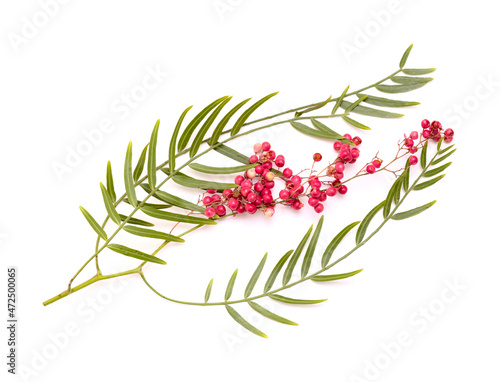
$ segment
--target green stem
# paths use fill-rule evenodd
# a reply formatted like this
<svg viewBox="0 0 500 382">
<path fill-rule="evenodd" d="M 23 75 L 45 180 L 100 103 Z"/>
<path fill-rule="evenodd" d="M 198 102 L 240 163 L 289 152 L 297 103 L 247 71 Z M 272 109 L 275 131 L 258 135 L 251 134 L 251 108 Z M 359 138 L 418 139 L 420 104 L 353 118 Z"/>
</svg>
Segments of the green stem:
<svg viewBox="0 0 500 382">
<path fill-rule="evenodd" d="M 322 268 L 316 272 L 300 279 L 294 282 L 268 292 L 258 295 L 242 299 L 228 301 L 209 303 L 205 303 L 182 301 L 167 297 L 159 292 L 150 284 L 148 282 L 142 272 L 139 273 L 146 285 L 155 293 L 159 296 L 169 301 L 182 304 L 190 305 L 205 306 L 228 305 L 247 302 L 269 296 L 290 288 L 294 286 L 302 283 L 328 270 L 351 255 L 353 253 L 361 247 L 380 231 L 385 224 L 389 221 L 407 197 L 417 184 L 439 153 L 436 153 L 410 187 L 395 206 L 391 212 L 374 231 L 361 242 L 343 256 L 339 258 L 330 264 Z"/>
</svg>

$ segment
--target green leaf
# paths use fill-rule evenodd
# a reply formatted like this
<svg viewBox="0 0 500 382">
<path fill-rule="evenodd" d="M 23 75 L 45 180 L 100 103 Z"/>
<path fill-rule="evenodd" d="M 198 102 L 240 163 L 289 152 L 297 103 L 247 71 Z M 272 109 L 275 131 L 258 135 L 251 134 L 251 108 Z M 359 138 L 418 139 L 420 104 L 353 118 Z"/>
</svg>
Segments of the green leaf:
<svg viewBox="0 0 500 382">
<path fill-rule="evenodd" d="M 209 141 L 209 145 L 212 146 L 216 144 L 224 128 L 227 124 L 231 117 L 243 106 L 252 98 L 249 98 L 241 102 L 233 108 L 223 117 L 214 130 L 214 131 Z"/>
<path fill-rule="evenodd" d="M 389 112 L 359 105 L 352 109 L 351 110 L 352 112 L 357 114 L 376 117 L 383 118 L 399 118 L 404 116 L 404 114 L 401 114 Z M 340 107 L 347 110 L 354 104 L 348 101 L 343 101 Z M 360 98 L 358 101 L 362 99 Z"/>
<path fill-rule="evenodd" d="M 361 223 L 358 228 L 356 235 L 356 245 L 358 245 L 362 242 L 365 235 L 368 227 L 370 223 L 376 214 L 383 208 L 386 203 L 386 201 L 384 200 L 373 208 L 365 217 L 361 222 Z"/>
<path fill-rule="evenodd" d="M 442 156 L 441 157 L 436 159 L 431 162 L 431 165 L 435 165 L 443 161 L 453 154 L 456 150 L 457 149 L 453 149 L 453 150 L 447 153 L 446 155 Z"/>
<path fill-rule="evenodd" d="M 310 267 L 311 262 L 317 245 L 318 240 L 322 227 L 323 223 L 324 215 L 322 215 L 318 222 L 318 223 L 312 237 L 305 254 L 304 257 L 301 270 L 301 278 L 303 278 L 308 274 Z"/>
<path fill-rule="evenodd" d="M 257 163 L 239 166 L 229 167 L 214 167 L 196 163 L 192 163 L 188 166 L 196 171 L 203 173 L 212 174 L 232 174 L 244 172 L 250 169 L 256 167 Z"/>
<path fill-rule="evenodd" d="M 331 115 L 334 115 L 338 109 L 343 100 L 347 93 L 349 89 L 349 84 L 345 89 L 341 95 L 337 100 L 332 110 Z"/>
<path fill-rule="evenodd" d="M 356 226 L 361 222 L 357 221 L 352 223 L 347 226 L 335 236 L 329 244 L 324 253 L 322 257 L 321 265 L 324 269 L 327 265 L 330 260 L 333 253 L 337 247 L 347 234 Z"/>
<path fill-rule="evenodd" d="M 128 224 L 133 224 L 143 226 L 154 226 L 154 224 L 143 220 L 132 217 L 127 216 L 120 214 L 119 215 L 120 219 L 123 223 L 126 219 Z"/>
<path fill-rule="evenodd" d="M 199 148 L 203 141 L 206 134 L 220 112 L 225 105 L 230 101 L 232 97 L 228 97 L 221 103 L 217 107 L 210 115 L 204 123 L 200 129 L 195 137 L 191 146 L 189 155 L 192 157 L 196 155 L 199 149 Z"/>
<path fill-rule="evenodd" d="M 259 278 L 266 261 L 267 257 L 267 253 L 266 253 L 258 265 L 248 283 L 244 293 L 244 298 L 246 298 L 251 295 L 251 294 L 256 283 Z"/>
<path fill-rule="evenodd" d="M 437 168 L 430 170 L 426 171 L 423 175 L 425 177 L 431 177 L 436 175 L 443 171 L 453 163 L 451 162 L 449 162 Z"/>
<path fill-rule="evenodd" d="M 363 102 L 377 106 L 386 107 L 404 107 L 415 106 L 420 104 L 419 102 L 405 101 L 396 100 L 368 95 Z M 366 94 L 355 94 L 359 97 L 361 97 L 365 95 Z"/>
<path fill-rule="evenodd" d="M 166 262 L 156 257 L 134 249 L 118 244 L 108 244 L 108 248 L 115 252 L 119 253 L 123 255 L 138 259 L 144 261 L 165 265 Z"/>
<path fill-rule="evenodd" d="M 403 175 L 402 173 L 398 180 L 399 181 L 397 186 L 395 187 L 394 198 L 393 197 L 395 204 L 399 203 L 400 199 L 402 184 L 404 180 L 405 179 L 401 176 Z"/>
<path fill-rule="evenodd" d="M 164 209 L 172 207 L 172 205 L 168 204 L 160 204 L 148 203 L 138 200 L 137 202 L 138 204 L 142 204 L 142 206 L 154 208 L 159 209 Z M 131 204 L 127 198 L 125 198 L 124 201 L 125 202 L 129 204 Z M 149 188 L 149 185 L 148 186 Z"/>
<path fill-rule="evenodd" d="M 104 230 L 96 221 L 91 215 L 90 213 L 85 210 L 81 205 L 80 207 L 79 207 L 82 213 L 90 225 L 94 230 L 102 239 L 107 240 L 108 238 L 106 233 Z"/>
<path fill-rule="evenodd" d="M 348 114 L 354 109 L 359 106 L 361 102 L 363 102 L 366 98 L 368 96 L 361 96 L 363 97 L 358 97 L 360 98 L 353 103 L 349 103 L 351 104 L 346 108 L 345 113 Z M 342 102 L 343 103 L 347 101 Z M 341 106 L 342 108 L 342 103 Z"/>
<path fill-rule="evenodd" d="M 294 269 L 303 249 L 307 241 L 308 240 L 313 228 L 312 224 L 311 226 L 304 236 L 299 244 L 295 250 L 285 270 L 282 283 L 284 287 L 288 282 L 289 282 L 292 275 Z"/>
<path fill-rule="evenodd" d="M 268 95 L 264 97 L 251 106 L 244 112 L 242 114 L 238 119 L 231 130 L 231 131 L 230 135 L 233 136 L 237 134 L 240 130 L 243 125 L 252 113 L 259 107 L 268 100 L 277 94 L 279 93 L 277 92 Z"/>
<path fill-rule="evenodd" d="M 319 130 L 324 132 L 330 135 L 331 139 L 335 139 L 341 141 L 342 143 L 346 143 L 350 145 L 355 145 L 353 142 L 347 139 L 343 136 L 332 130 L 327 126 L 321 122 L 315 119 L 311 118 L 311 121 L 314 127 L 315 127 Z"/>
<path fill-rule="evenodd" d="M 268 336 L 252 325 L 241 316 L 235 309 L 228 305 L 226 305 L 226 309 L 232 318 L 238 323 L 246 329 L 255 334 L 261 337 L 268 338 Z"/>
<path fill-rule="evenodd" d="M 144 148 L 142 152 L 134 170 L 133 176 L 134 182 L 138 181 L 143 171 L 145 164 L 149 143 L 144 147 Z"/>
<path fill-rule="evenodd" d="M 444 137 L 441 137 L 438 142 L 437 146 L 437 150 L 439 153 L 443 140 Z"/>
<path fill-rule="evenodd" d="M 315 304 L 327 301 L 327 299 L 310 300 L 302 299 L 295 299 L 276 294 L 272 294 L 268 296 L 277 301 L 290 304 Z"/>
<path fill-rule="evenodd" d="M 227 95 L 216 100 L 207 106 L 200 112 L 195 116 L 185 129 L 178 141 L 177 148 L 179 152 L 183 150 L 187 145 L 192 135 L 196 128 L 209 112 L 228 97 Z"/>
<path fill-rule="evenodd" d="M 444 174 L 441 175 L 436 177 L 428 181 L 421 183 L 417 184 L 414 188 L 414 190 L 422 190 L 426 188 L 431 186 L 440 180 L 446 175 Z"/>
<path fill-rule="evenodd" d="M 295 118 L 299 117 L 303 114 L 319 109 L 323 107 L 328 104 L 331 100 L 332 96 L 330 95 L 326 100 L 319 103 L 315 105 L 305 109 L 301 111 L 297 111 L 295 114 Z"/>
<path fill-rule="evenodd" d="M 427 156 L 428 142 L 427 140 L 422 149 L 420 157 L 420 162 L 422 169 L 425 169 L 427 164 Z"/>
<path fill-rule="evenodd" d="M 403 55 L 400 62 L 400 67 L 402 70 L 405 65 L 411 51 L 413 47 L 413 44 L 411 44 L 406 50 Z"/>
<path fill-rule="evenodd" d="M 127 232 L 137 236 L 159 239 L 172 242 L 185 242 L 185 240 L 177 236 L 162 232 L 138 227 L 127 225 L 122 228 Z"/>
<path fill-rule="evenodd" d="M 212 278 L 207 286 L 204 298 L 204 302 L 207 303 L 210 297 L 212 289 L 213 284 L 213 280 Z"/>
<path fill-rule="evenodd" d="M 164 191 L 158 190 L 151 194 L 159 200 L 184 209 L 191 211 L 191 210 L 204 213 L 206 209 L 201 206 L 183 199 L 174 195 L 170 194 Z M 149 195 L 152 191 L 148 184 L 144 183 L 140 185 Z M 160 209 L 154 205 L 152 206 L 155 208 Z M 148 204 L 144 206 L 149 207 Z"/>
<path fill-rule="evenodd" d="M 175 169 L 176 160 L 175 149 L 177 142 L 178 134 L 182 125 L 182 123 L 186 115 L 193 106 L 191 105 L 185 109 L 179 118 L 172 134 L 172 135 L 169 146 L 169 168 L 172 173 Z"/>
<path fill-rule="evenodd" d="M 244 164 L 248 164 L 249 162 L 249 158 L 228 146 L 222 144 L 214 148 L 214 150 L 227 157 L 236 161 Z"/>
<path fill-rule="evenodd" d="M 264 293 L 267 293 L 272 287 L 277 277 L 283 266 L 294 251 L 293 250 L 289 250 L 285 255 L 284 254 L 273 269 L 268 279 L 265 284 L 264 289 Z"/>
<path fill-rule="evenodd" d="M 294 129 L 295 129 L 301 133 L 307 135 L 319 138 L 330 139 L 336 139 L 337 135 L 331 135 L 333 134 L 327 132 L 314 129 L 310 127 L 299 122 L 291 121 L 290 123 Z"/>
<path fill-rule="evenodd" d="M 433 80 L 433 78 L 429 77 L 418 77 L 398 76 L 394 76 L 390 78 L 393 82 L 405 85 L 425 84 Z"/>
<path fill-rule="evenodd" d="M 226 189 L 233 188 L 237 187 L 237 185 L 233 183 L 224 183 L 197 179 L 180 172 L 179 172 L 171 178 L 176 183 L 185 187 L 199 189 L 203 189 L 205 190 L 210 189 L 214 189 L 218 191 L 222 191 Z M 168 175 L 169 175 L 168 170 L 162 169 Z"/>
<path fill-rule="evenodd" d="M 226 288 L 225 297 L 225 301 L 228 301 L 231 296 L 234 286 L 235 281 L 237 276 L 238 270 L 237 268 L 233 273 L 230 279 Z"/>
<path fill-rule="evenodd" d="M 132 142 L 129 143 L 126 154 L 124 169 L 124 178 L 125 188 L 129 203 L 134 207 L 137 207 L 137 200 L 134 183 L 132 171 Z"/>
<path fill-rule="evenodd" d="M 388 85 L 382 84 L 375 86 L 376 89 L 382 92 L 387 93 L 400 93 L 412 91 L 422 87 L 426 85 L 426 83 L 419 83 L 421 84 L 407 85 Z"/>
<path fill-rule="evenodd" d="M 283 317 L 275 314 L 264 308 L 258 304 L 252 301 L 248 301 L 248 303 L 252 309 L 259 313 L 265 317 L 267 318 L 283 324 L 292 325 L 297 326 L 298 324 Z"/>
<path fill-rule="evenodd" d="M 433 68 L 429 68 L 427 69 L 403 69 L 403 73 L 409 75 L 422 75 L 429 74 L 435 71 L 437 69 Z"/>
<path fill-rule="evenodd" d="M 395 181 L 389 191 L 386 199 L 385 202 L 383 210 L 383 214 L 384 220 L 388 216 L 390 212 L 392 207 L 392 203 L 394 200 L 396 192 L 401 186 L 401 179 L 400 177 L 395 180 Z"/>
<path fill-rule="evenodd" d="M 107 164 L 106 182 L 106 186 L 110 197 L 113 202 L 116 201 L 116 194 L 114 188 L 114 183 L 113 178 L 111 164 L 109 160 Z"/>
<path fill-rule="evenodd" d="M 410 167 L 409 158 L 408 158 L 405 165 L 405 169 L 401 176 L 402 178 L 402 183 L 404 191 L 407 192 L 409 188 L 410 172 Z"/>
<path fill-rule="evenodd" d="M 111 199 L 110 195 L 103 184 L 101 182 L 100 184 L 101 191 L 102 193 L 103 199 L 107 212 L 111 219 L 113 221 L 118 225 L 120 225 L 120 219 Z"/>
<path fill-rule="evenodd" d="M 447 147 L 444 149 L 438 151 L 438 154 L 441 155 L 445 153 L 455 146 L 454 144 L 452 145 L 451 145 Z"/>
<path fill-rule="evenodd" d="M 436 201 L 436 200 L 419 207 L 404 212 L 398 213 L 392 216 L 393 221 L 394 220 L 402 220 L 417 215 L 431 207 Z"/>
<path fill-rule="evenodd" d="M 343 116 L 344 121 L 357 128 L 359 128 L 365 130 L 371 130 L 371 128 L 365 125 L 350 118 L 346 116 Z"/>
<path fill-rule="evenodd" d="M 142 207 L 141 211 L 150 216 L 159 219 L 183 223 L 196 224 L 205 224 L 212 225 L 217 224 L 216 221 L 208 219 L 197 217 L 190 216 L 168 212 L 146 207 Z"/>
<path fill-rule="evenodd" d="M 338 280 L 348 278 L 353 276 L 361 272 L 364 269 L 360 269 L 355 271 L 347 273 L 330 275 L 321 275 L 315 276 L 311 278 L 312 281 L 321 282 L 325 282 Z"/>
<path fill-rule="evenodd" d="M 161 120 L 157 120 L 151 135 L 149 147 L 148 160 L 148 168 L 147 166 L 148 174 L 148 182 L 151 188 L 154 188 L 156 185 L 156 157 L 157 139 L 160 121 Z"/>
</svg>

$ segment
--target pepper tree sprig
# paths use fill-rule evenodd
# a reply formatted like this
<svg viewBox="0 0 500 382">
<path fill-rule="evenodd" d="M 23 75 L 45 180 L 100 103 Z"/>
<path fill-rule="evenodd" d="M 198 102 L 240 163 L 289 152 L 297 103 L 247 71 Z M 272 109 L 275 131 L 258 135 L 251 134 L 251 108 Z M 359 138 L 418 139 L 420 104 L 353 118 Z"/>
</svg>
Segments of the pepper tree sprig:
<svg viewBox="0 0 500 382">
<path fill-rule="evenodd" d="M 425 189 L 435 184 L 444 177 L 443 171 L 450 166 L 451 162 L 435 167 L 454 153 L 453 145 L 440 149 L 443 141 L 450 143 L 452 139 L 440 138 L 438 142 L 436 152 L 431 159 L 427 161 L 429 137 L 422 139 L 421 149 L 416 151 L 408 147 L 407 155 L 419 153 L 422 170 L 410 186 L 410 159 L 418 156 L 412 155 L 406 162 L 406 167 L 396 180 L 383 201 L 378 204 L 360 221 L 356 221 L 348 225 L 332 239 L 321 257 L 321 269 L 311 273 L 310 268 L 315 253 L 323 222 L 323 215 L 319 220 L 313 233 L 313 226 L 310 227 L 296 248 L 286 252 L 272 269 L 264 285 L 262 293 L 251 295 L 264 270 L 268 253 L 261 259 L 246 286 L 242 298 L 230 300 L 237 279 L 238 269 L 233 272 L 227 285 L 223 301 L 215 302 L 209 302 L 214 281 L 212 278 L 205 291 L 203 302 L 184 301 L 165 296 L 156 290 L 147 280 L 144 274 L 140 272 L 141 277 L 149 288 L 162 298 L 172 302 L 190 305 L 207 306 L 214 306 L 223 305 L 234 320 L 251 332 L 262 337 L 268 336 L 244 319 L 231 305 L 246 303 L 254 310 L 269 319 L 288 325 L 297 325 L 297 323 L 268 310 L 261 306 L 255 301 L 267 297 L 282 303 L 304 305 L 321 303 L 327 299 L 297 299 L 281 295 L 280 293 L 306 281 L 327 282 L 348 278 L 360 273 L 362 269 L 340 274 L 323 274 L 337 264 L 344 260 L 371 239 L 389 220 L 402 220 L 418 215 L 432 206 L 436 200 L 403 212 L 396 212 L 411 192 Z M 350 231 L 358 226 L 355 237 L 355 246 L 342 256 L 331 262 L 332 256 L 337 247 Z M 368 235 L 368 230 L 373 218 L 382 211 L 383 221 Z M 292 281 L 293 273 L 298 264 L 307 244 L 307 248 L 303 257 L 299 280 Z M 274 288 L 275 283 L 283 268 L 282 285 Z"/>
<path fill-rule="evenodd" d="M 386 93 L 397 93 L 408 92 L 421 87 L 433 79 L 422 75 L 432 73 L 435 69 L 406 69 L 405 64 L 412 47 L 411 45 L 404 53 L 398 70 L 373 84 L 349 93 L 347 88 L 339 97 L 293 109 L 256 120 L 248 121 L 253 112 L 277 93 L 273 93 L 258 101 L 242 112 L 235 122 L 228 128 L 231 119 L 250 99 L 245 100 L 236 105 L 215 124 L 217 117 L 231 98 L 226 96 L 215 100 L 196 115 L 181 132 L 181 127 L 190 107 L 183 112 L 177 123 L 172 136 L 167 160 L 157 166 L 157 145 L 159 125 L 159 120 L 153 130 L 150 141 L 143 150 L 136 165 L 132 171 L 132 142 L 128 146 L 125 158 L 124 175 L 125 193 L 117 199 L 111 165 L 108 161 L 106 185 L 101 183 L 100 187 L 107 214 L 103 224 L 97 223 L 90 213 L 81 207 L 82 212 L 91 226 L 98 235 L 94 253 L 77 272 L 70 281 L 67 290 L 43 303 L 47 305 L 98 281 L 142 272 L 143 266 L 148 262 L 164 264 L 164 261 L 155 256 L 171 241 L 183 242 L 183 236 L 207 224 L 216 224 L 212 219 L 190 216 L 193 211 L 200 212 L 200 206 L 166 192 L 161 189 L 170 179 L 185 186 L 204 189 L 211 188 L 226 188 L 227 184 L 192 178 L 180 172 L 185 167 L 191 165 L 208 152 L 215 151 L 243 163 L 248 164 L 248 159 L 230 148 L 225 144 L 237 138 L 279 124 L 290 122 L 293 128 L 307 135 L 324 139 L 338 140 L 342 136 L 329 128 L 322 127 L 317 120 L 340 117 L 356 128 L 369 129 L 366 125 L 351 118 L 352 113 L 383 118 L 397 118 L 404 115 L 362 105 L 367 104 L 383 107 L 401 107 L 417 105 L 419 103 L 385 98 L 363 93 L 371 88 Z M 138 267 L 122 272 L 104 275 L 99 266 L 99 256 L 107 248 L 117 253 L 142 260 Z M 149 254 L 113 242 L 116 235 L 121 231 L 164 241 L 153 253 Z M 193 224 L 192 228 L 179 235 L 143 228 L 155 226 L 147 216 L 180 223 Z M 97 275 L 73 288 L 72 283 L 80 273 L 94 259 Z M 245 127 L 260 122 L 273 119 L 288 113 L 295 113 L 294 117 L 286 120 L 276 121 L 251 129 L 241 131 Z M 324 108 L 331 102 L 335 102 L 332 112 L 322 115 L 309 115 L 313 111 Z M 123 202 L 130 204 L 134 208 L 128 215 L 122 214 L 116 210 Z M 173 206 L 188 212 L 187 215 L 163 211 Z M 137 197 L 137 186 L 147 191 L 141 201 Z M 157 182 L 157 171 L 166 173 L 167 179 Z M 117 227 L 110 233 L 105 230 L 112 221 Z M 314 127 L 301 124 L 298 120 L 310 120 Z M 179 157 L 190 156 L 183 164 L 176 163 Z M 136 218 L 136 213 L 143 213 L 146 217 Z M 212 127 L 214 127 L 209 138 L 205 138 Z M 147 202 L 154 197 L 158 203 Z M 200 152 L 201 145 L 208 148 Z M 357 97 L 348 102 L 347 97 Z M 141 177 L 146 166 L 146 175 Z M 397 75 L 402 73 L 407 76 Z M 226 135 L 230 136 L 222 139 Z"/>
</svg>

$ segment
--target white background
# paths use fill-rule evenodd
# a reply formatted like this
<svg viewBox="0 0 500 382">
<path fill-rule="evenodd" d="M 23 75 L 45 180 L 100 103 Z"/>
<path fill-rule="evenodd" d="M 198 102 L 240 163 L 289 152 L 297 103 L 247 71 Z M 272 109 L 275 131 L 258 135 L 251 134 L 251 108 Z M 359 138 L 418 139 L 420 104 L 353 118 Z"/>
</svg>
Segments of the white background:
<svg viewBox="0 0 500 382">
<path fill-rule="evenodd" d="M 370 1 L 344 2 L 320 1 L 96 1 L 56 3 L 43 0 L 2 3 L 0 11 L 2 34 L 0 70 L 2 182 L 0 212 L 1 289 L 5 291 L 7 266 L 17 266 L 19 287 L 18 371 L 25 374 L 9 378 L 33 381 L 148 380 L 320 380 L 347 381 L 498 380 L 499 339 L 497 217 L 499 212 L 496 144 L 500 73 L 498 13 L 490 1 Z M 326 285 L 305 284 L 286 292 L 290 297 L 329 298 L 322 305 L 301 307 L 265 302 L 275 312 L 300 323 L 296 328 L 261 319 L 244 306 L 239 311 L 271 338 L 265 340 L 242 331 L 221 307 L 193 307 L 166 302 L 149 291 L 137 276 L 128 277 L 122 282 L 101 282 L 45 308 L 41 302 L 64 290 L 71 276 L 93 252 L 95 235 L 77 209 L 82 204 L 100 221 L 105 215 L 99 189 L 108 159 L 112 161 L 117 191 L 123 193 L 122 168 L 127 143 L 134 141 L 134 161 L 147 141 L 155 121 L 160 117 L 159 157 L 166 159 L 169 136 L 179 114 L 190 104 L 197 110 L 222 95 L 233 95 L 235 101 L 281 91 L 253 116 L 265 116 L 340 94 L 348 83 L 355 90 L 395 72 L 402 54 L 410 43 L 415 43 L 407 67 L 436 67 L 435 80 L 416 92 L 396 96 L 400 99 L 421 101 L 420 107 L 405 109 L 403 120 L 362 119 L 374 129 L 369 132 L 356 131 L 339 120 L 327 122 L 337 131 L 359 134 L 363 139 L 361 164 L 371 159 L 378 149 L 381 157 L 390 159 L 401 136 L 418 128 L 421 118 L 438 119 L 456 131 L 454 163 L 440 183 L 411 197 L 405 209 L 437 199 L 432 209 L 410 220 L 389 223 L 375 238 L 337 268 L 338 273 L 364 268 L 362 273 L 350 279 Z M 213 299 L 221 300 L 229 276 L 236 267 L 240 271 L 233 296 L 239 297 L 263 253 L 270 252 L 265 274 L 286 250 L 291 249 L 318 216 L 307 207 L 298 213 L 281 208 L 270 221 L 258 214 L 227 220 L 186 237 L 188 243 L 161 252 L 168 266 L 146 266 L 146 276 L 167 296 L 201 301 L 207 281 L 214 277 Z M 361 219 L 387 192 L 392 176 L 379 175 L 353 183 L 348 194 L 327 203 L 321 247 L 346 224 Z M 299 135 L 286 124 L 279 128 L 233 145 L 246 154 L 256 140 L 268 139 L 296 170 L 309 167 L 312 153 L 321 152 L 326 159 L 334 156 L 329 143 Z M 92 152 L 58 178 L 54 163 L 66 165 L 68 153 L 80 146 L 103 121 L 111 120 L 114 127 L 90 146 Z M 137 88 L 152 69 L 163 73 L 133 108 L 125 109 L 119 98 Z M 125 269 L 136 262 L 105 251 L 102 265 L 105 271 Z M 0 346 L 5 360 L 7 332 L 2 330 Z M 137 239 L 136 246 L 148 251 L 153 247 Z M 406 332 L 405 346 L 393 345 Z M 343 248 L 348 249 L 355 240 L 350 234 Z M 79 281 L 93 274 L 92 264 Z M 430 309 L 432 315 L 424 318 L 422 309 Z M 2 360 L 2 381 L 7 367 Z M 196 200 L 195 192 L 184 196 Z"/>
</svg>

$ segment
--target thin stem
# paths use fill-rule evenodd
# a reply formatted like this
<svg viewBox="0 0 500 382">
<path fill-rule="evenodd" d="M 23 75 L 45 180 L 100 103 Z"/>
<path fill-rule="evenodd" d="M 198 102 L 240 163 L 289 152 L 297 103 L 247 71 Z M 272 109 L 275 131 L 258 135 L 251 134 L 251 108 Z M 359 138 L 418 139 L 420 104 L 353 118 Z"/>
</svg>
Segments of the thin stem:
<svg viewBox="0 0 500 382">
<path fill-rule="evenodd" d="M 147 286 L 155 293 L 159 296 L 169 301 L 182 304 L 204 306 L 229 305 L 247 302 L 269 296 L 290 288 L 323 273 L 348 257 L 361 247 L 380 231 L 385 224 L 389 221 L 407 197 L 417 184 L 424 174 L 428 169 L 439 153 L 437 151 L 434 156 L 405 193 L 390 213 L 374 231 L 361 242 L 343 256 L 339 258 L 330 264 L 322 268 L 316 272 L 300 279 L 294 282 L 268 292 L 255 296 L 237 300 L 209 303 L 190 302 L 178 300 L 168 297 L 160 293 L 146 280 L 145 276 L 141 272 L 141 276 Z"/>
</svg>

